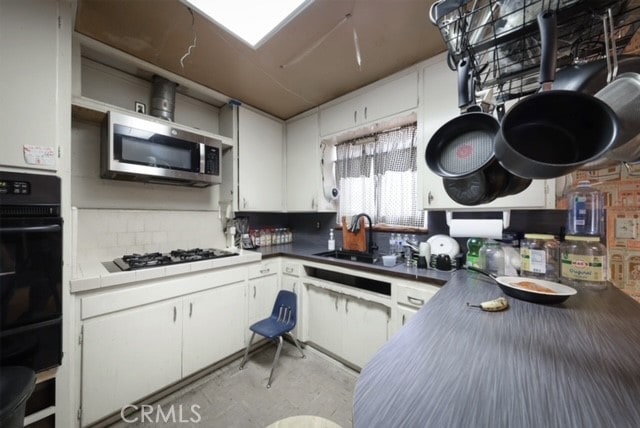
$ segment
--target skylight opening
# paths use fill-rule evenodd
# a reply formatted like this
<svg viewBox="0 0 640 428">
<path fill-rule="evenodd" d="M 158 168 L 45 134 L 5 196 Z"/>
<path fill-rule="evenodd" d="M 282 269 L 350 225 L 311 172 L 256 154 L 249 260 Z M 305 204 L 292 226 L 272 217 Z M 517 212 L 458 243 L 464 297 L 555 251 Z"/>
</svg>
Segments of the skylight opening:
<svg viewBox="0 0 640 428">
<path fill-rule="evenodd" d="M 204 16 L 222 27 L 255 49 L 275 34 L 288 22 L 314 0 L 279 0 L 275 1 L 257 0 L 180 0 L 187 5 L 196 10 Z"/>
</svg>

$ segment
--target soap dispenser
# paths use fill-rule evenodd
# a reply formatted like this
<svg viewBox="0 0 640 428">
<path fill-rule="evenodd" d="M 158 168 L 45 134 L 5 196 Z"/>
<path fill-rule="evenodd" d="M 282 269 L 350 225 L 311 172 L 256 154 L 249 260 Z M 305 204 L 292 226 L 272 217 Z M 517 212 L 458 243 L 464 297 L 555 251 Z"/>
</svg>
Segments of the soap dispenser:
<svg viewBox="0 0 640 428">
<path fill-rule="evenodd" d="M 328 243 L 328 250 L 330 251 L 334 251 L 335 249 L 335 245 L 334 232 L 332 228 L 330 231 Z"/>
</svg>

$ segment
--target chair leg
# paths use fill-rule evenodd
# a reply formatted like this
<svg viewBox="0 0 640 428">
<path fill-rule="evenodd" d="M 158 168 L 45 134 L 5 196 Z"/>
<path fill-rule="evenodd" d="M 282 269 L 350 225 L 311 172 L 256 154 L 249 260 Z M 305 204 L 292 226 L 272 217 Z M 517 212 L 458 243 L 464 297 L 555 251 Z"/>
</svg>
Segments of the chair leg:
<svg viewBox="0 0 640 428">
<path fill-rule="evenodd" d="M 291 332 L 287 333 L 292 339 L 295 345 L 300 353 L 302 358 L 305 358 L 305 356 L 296 338 Z"/>
<path fill-rule="evenodd" d="M 275 367 L 279 358 L 283 343 L 283 339 L 281 335 L 278 338 L 278 344 L 276 354 L 273 361 L 271 370 L 267 386 L 267 388 L 270 388 Z"/>
<path fill-rule="evenodd" d="M 242 360 L 240 365 L 239 369 L 242 370 L 245 364 L 248 359 L 248 355 L 253 341 L 256 333 L 254 332 L 253 332 L 248 345 L 246 349 Z"/>
</svg>

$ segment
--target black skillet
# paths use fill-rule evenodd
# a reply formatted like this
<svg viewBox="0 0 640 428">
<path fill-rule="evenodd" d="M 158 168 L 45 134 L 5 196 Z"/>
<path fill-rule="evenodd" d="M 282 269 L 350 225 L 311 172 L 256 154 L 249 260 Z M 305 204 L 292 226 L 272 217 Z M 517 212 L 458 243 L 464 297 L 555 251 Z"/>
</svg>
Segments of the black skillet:
<svg viewBox="0 0 640 428">
<path fill-rule="evenodd" d="M 458 80 L 459 108 L 468 110 L 459 116 L 447 122 L 437 130 L 428 142 L 425 153 L 425 158 L 427 165 L 431 171 L 444 178 L 461 178 L 471 175 L 489 165 L 494 159 L 493 148 L 494 138 L 500 127 L 498 121 L 494 116 L 477 110 L 474 101 L 475 96 L 470 84 L 470 66 L 469 61 L 466 57 L 458 65 Z"/>
<path fill-rule="evenodd" d="M 523 178 L 540 179 L 556 178 L 565 175 L 598 158 L 616 145 L 620 127 L 617 117 L 611 108 L 604 102 L 590 95 L 574 91 L 560 90 L 547 90 L 528 96 L 519 102 L 505 115 L 498 133 L 495 138 L 495 155 L 502 166 L 512 173 Z M 556 16 L 551 10 L 538 15 L 542 48 L 540 78 L 543 89 L 550 85 L 555 78 L 556 58 Z"/>
</svg>

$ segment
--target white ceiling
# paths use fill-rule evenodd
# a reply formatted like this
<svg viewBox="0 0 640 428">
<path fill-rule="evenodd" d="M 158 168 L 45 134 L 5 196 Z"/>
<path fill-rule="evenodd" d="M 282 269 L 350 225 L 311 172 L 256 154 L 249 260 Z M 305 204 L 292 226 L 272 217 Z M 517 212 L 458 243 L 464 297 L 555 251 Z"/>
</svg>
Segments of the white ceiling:
<svg viewBox="0 0 640 428">
<path fill-rule="evenodd" d="M 286 119 L 445 51 L 445 46 L 437 28 L 430 23 L 427 14 L 433 0 L 316 0 L 272 38 L 255 50 L 214 24 L 190 10 L 178 0 L 79 0 L 75 25 L 77 32 L 242 102 L 253 106 L 282 119 Z M 354 38 L 354 28 L 357 34 L 362 66 L 357 64 Z M 184 58 L 196 37 L 196 44 Z"/>
</svg>

